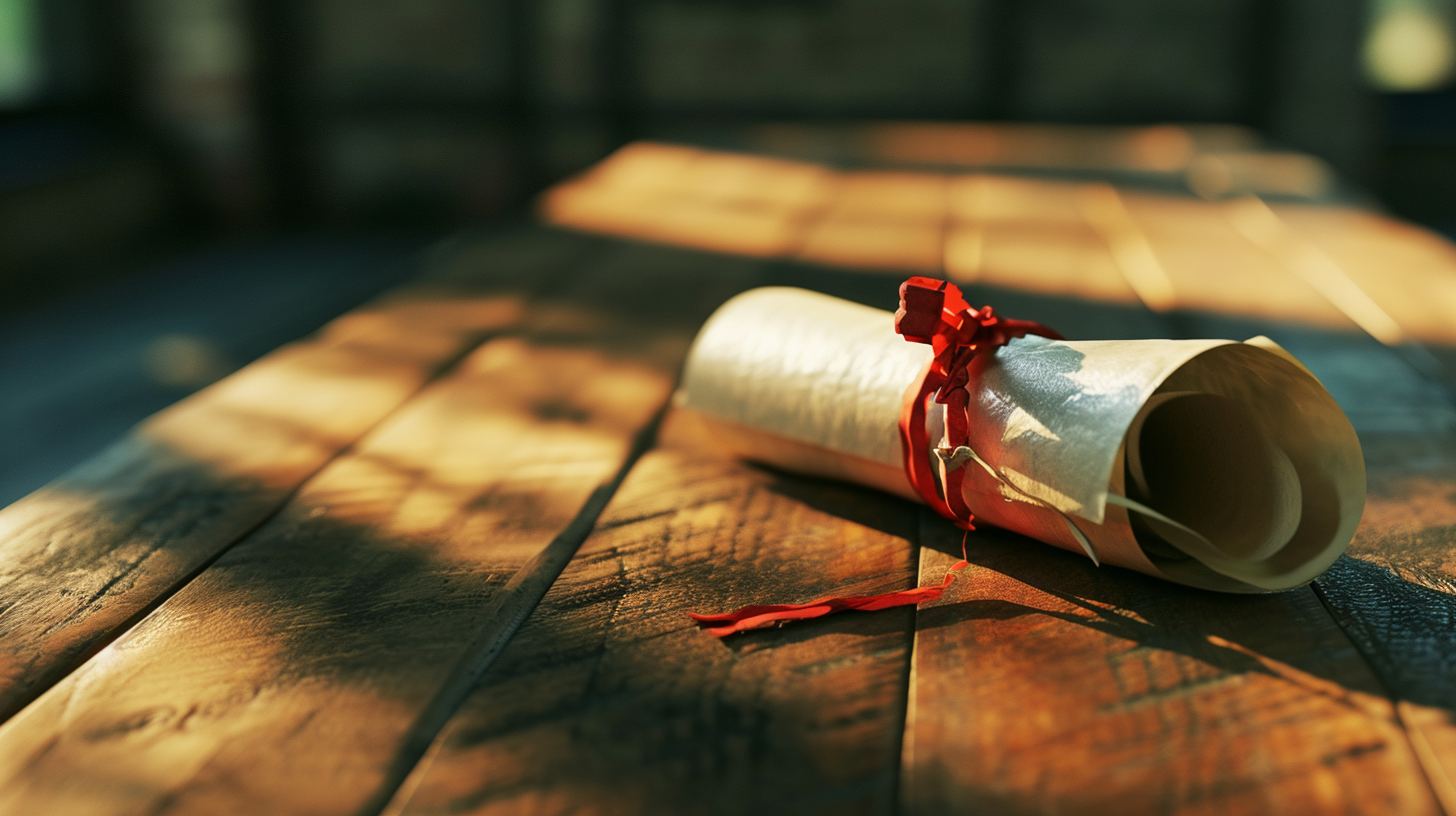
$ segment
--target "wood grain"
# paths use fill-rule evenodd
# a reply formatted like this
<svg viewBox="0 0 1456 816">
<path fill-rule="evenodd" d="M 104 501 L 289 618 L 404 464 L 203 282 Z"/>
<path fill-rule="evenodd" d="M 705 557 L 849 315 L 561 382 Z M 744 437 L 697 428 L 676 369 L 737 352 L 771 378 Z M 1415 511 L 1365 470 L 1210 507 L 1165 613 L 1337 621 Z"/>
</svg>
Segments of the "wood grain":
<svg viewBox="0 0 1456 816">
<path fill-rule="evenodd" d="M 154 416 L 108 450 L 53 483 L 0 512 L 0 720 L 12 714 L 275 511 L 304 480 L 406 400 L 442 367 L 481 339 L 517 321 L 528 288 L 553 275 L 581 251 L 580 240 L 535 230 L 513 237 L 501 236 L 465 276 L 448 247 L 436 251 L 435 274 L 331 322 L 314 336 L 279 349 L 232 376 Z M 502 270 L 522 271 L 520 277 L 501 275 Z"/>
<path fill-rule="evenodd" d="M 1351 420 L 1361 440 L 1369 484 L 1364 516 L 1346 555 L 1315 582 L 1314 589 L 1347 635 L 1357 646 L 1396 705 L 1422 767 L 1447 813 L 1456 812 L 1456 663 L 1456 560 L 1451 557 L 1456 525 L 1456 419 L 1448 391 L 1413 368 L 1397 350 L 1383 346 L 1362 333 L 1316 331 L 1291 325 L 1240 324 L 1240 330 L 1266 333 L 1302 360 L 1332 393 Z M 1183 330 L 1207 336 L 1230 335 L 1233 327 L 1216 317 L 1183 315 Z"/>
<path fill-rule="evenodd" d="M 912 585 L 915 508 L 905 501 L 852 487 L 773 473 L 719 458 L 690 433 L 668 430 L 669 444 L 639 461 L 580 553 L 447 730 L 389 812 L 398 814 L 659 813 L 887 813 L 892 812 L 908 658 L 910 609 L 851 615 L 720 640 L 696 629 L 686 612 L 735 608 L 746 603 L 807 600 L 827 594 L 889 592 Z"/>
<path fill-rule="evenodd" d="M 126 633 L 0 728 L 0 811 L 19 813 L 122 813 L 153 812 L 352 813 L 374 795 L 412 723 L 469 642 L 494 591 L 573 519 L 588 496 L 618 469 L 632 436 L 664 401 L 695 325 L 754 269 L 738 261 L 715 271 L 711 258 L 694 267 L 689 254 L 629 246 L 585 272 L 565 294 L 536 300 L 518 329 L 482 345 L 304 485 L 283 510 Z M 663 270 L 698 273 L 692 290 L 663 290 Z M 636 269 L 635 286 L 620 286 L 621 268 Z"/>
<path fill-rule="evenodd" d="M 1316 581 L 1315 588 L 1368 660 L 1394 699 L 1432 784 L 1448 813 L 1456 811 L 1456 634 L 1456 442 L 1456 415 L 1444 390 L 1422 377 L 1393 351 L 1366 339 L 1344 343 L 1316 342 L 1296 336 L 1284 338 L 1349 407 L 1365 453 L 1369 485 L 1365 514 L 1346 556 Z"/>
<path fill-rule="evenodd" d="M 1391 703 L 1356 651 L 1309 589 L 1266 596 L 1226 596 L 1174 586 L 1115 568 L 1098 569 L 1085 560 L 1021 537 L 987 530 L 972 535 L 969 568 L 954 594 L 916 616 L 913 716 L 907 728 L 903 785 L 908 813 L 940 813 L 968 808 L 996 813 L 1439 813 Z M 960 542 L 956 530 L 927 514 L 922 536 L 921 583 L 943 574 Z"/>
</svg>

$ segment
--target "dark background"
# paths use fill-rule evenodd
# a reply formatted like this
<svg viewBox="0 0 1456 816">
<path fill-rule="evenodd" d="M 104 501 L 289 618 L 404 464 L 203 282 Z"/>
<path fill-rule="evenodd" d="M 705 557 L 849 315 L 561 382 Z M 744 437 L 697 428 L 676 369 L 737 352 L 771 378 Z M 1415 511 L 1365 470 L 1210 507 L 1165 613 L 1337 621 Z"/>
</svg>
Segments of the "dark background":
<svg viewBox="0 0 1456 816">
<path fill-rule="evenodd" d="M 1418 70 L 1450 49 L 1452 7 L 1446 0 L 1032 0 L 0 0 L 0 428 L 0 505 L 33 489 L 149 413 L 320 323 L 408 273 L 413 253 L 449 231 L 523 218 L 533 194 L 635 138 L 730 130 L 761 122 L 839 123 L 870 119 L 1021 121 L 1061 123 L 1235 123 L 1257 129 L 1273 147 L 1312 153 L 1393 213 L 1449 233 L 1456 225 L 1456 102 L 1448 66 Z"/>
</svg>

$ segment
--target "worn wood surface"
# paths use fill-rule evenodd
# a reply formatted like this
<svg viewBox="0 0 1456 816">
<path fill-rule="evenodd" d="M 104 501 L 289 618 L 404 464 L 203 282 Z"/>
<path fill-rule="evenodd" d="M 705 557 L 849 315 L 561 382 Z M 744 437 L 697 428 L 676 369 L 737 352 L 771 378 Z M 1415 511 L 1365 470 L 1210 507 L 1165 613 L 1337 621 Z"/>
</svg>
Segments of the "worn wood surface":
<svg viewBox="0 0 1456 816">
<path fill-rule="evenodd" d="M 1450 387 L 1401 342 L 1414 337 L 1446 357 L 1456 259 L 1448 244 L 1366 212 L 1158 195 L 1085 182 L 870 171 L 642 144 L 546 197 L 548 219 L 634 240 L 698 247 L 706 253 L 540 232 L 536 241 L 462 240 L 449 267 L 409 296 L 339 320 L 317 340 L 156 418 L 112 453 L 0 515 L 14 559 L 1 579 L 0 643 L 11 649 L 12 708 L 52 687 L 0 730 L 0 812 L 277 812 L 340 813 L 653 812 L 1342 813 L 1456 813 L 1456 557 L 1456 416 Z M 938 582 L 961 543 L 950 527 L 896 499 L 720 460 L 692 429 L 671 424 L 666 443 L 635 464 L 596 530 L 520 632 L 493 604 L 554 579 L 667 390 L 696 327 L 718 301 L 754 283 L 799 284 L 888 309 L 905 272 L 943 274 L 965 284 L 971 299 L 1081 338 L 1273 336 L 1322 378 L 1358 428 L 1370 470 L 1371 498 L 1351 553 L 1310 588 L 1264 597 L 1228 597 L 1165 584 L 993 530 L 972 534 L 970 570 L 940 605 L 848 616 L 718 641 L 693 629 L 683 612 Z M 492 338 L 422 392 L 419 384 L 483 335 Z M 1152 161 L 1168 133 L 1150 130 L 1133 163 Z M 491 291 L 492 269 L 535 294 Z"/>
<path fill-rule="evenodd" d="M 1420 764 L 1446 813 L 1456 812 L 1456 665 L 1451 656 L 1456 653 L 1456 565 L 1451 557 L 1456 516 L 1456 417 L 1448 390 L 1413 367 L 1403 355 L 1358 333 L 1313 332 L 1288 325 L 1240 324 L 1269 335 L 1299 357 L 1331 391 L 1356 427 L 1365 456 L 1369 488 L 1364 516 L 1346 556 L 1315 581 L 1313 589 L 1377 675 L 1384 690 L 1394 702 Z M 1229 332 L 1235 328 L 1219 318 L 1184 316 L 1184 330 L 1205 335 Z"/>
<path fill-rule="evenodd" d="M 699 263 L 693 288 L 661 291 L 664 263 L 674 276 L 694 267 L 689 253 L 628 247 L 577 276 L 568 296 L 537 298 L 517 329 L 487 342 L 315 477 L 276 515 L 142 621 L 0 728 L 0 804 L 7 812 L 206 812 L 219 808 L 248 812 L 351 813 L 375 794 L 407 729 L 481 622 L 477 613 L 503 581 L 571 521 L 588 495 L 619 467 L 632 436 L 664 401 L 694 328 L 720 299 L 742 287 L 751 265 Z M 622 263 L 634 270 L 640 289 L 615 285 Z"/>
<path fill-rule="evenodd" d="M 1267 596 L 1228 596 L 1180 588 L 1122 570 L 1095 568 L 1090 562 L 1012 534 L 988 530 L 972 534 L 970 561 L 955 598 L 917 613 L 910 725 L 906 732 L 904 780 L 906 813 L 933 814 L 969 808 L 993 813 L 1440 813 L 1391 702 L 1357 652 L 1309 588 Z M 938 577 L 960 553 L 958 532 L 929 516 L 923 535 L 921 583 Z"/>
<path fill-rule="evenodd" d="M 325 326 L 313 337 L 285 347 L 151 418 L 107 451 L 47 487 L 0 511 L 0 719 L 8 717 L 273 513 L 302 482 L 406 400 L 441 369 L 482 338 L 514 324 L 530 287 L 558 273 L 581 252 L 583 242 L 537 230 L 525 236 L 497 241 L 489 259 L 472 259 L 464 276 L 446 248 L 437 262 L 438 276 L 387 295 Z"/>
<path fill-rule="evenodd" d="M 1348 554 L 1317 580 L 1314 586 L 1394 697 L 1432 784 L 1448 813 L 1456 812 L 1456 532 L 1456 415 L 1446 390 L 1435 386 L 1389 350 L 1368 343 L 1354 349 L 1328 349 L 1325 354 L 1341 358 L 1331 365 L 1312 349 L 1305 354 L 1326 378 L 1360 394 L 1347 397 L 1366 454 L 1369 482 L 1366 511 Z"/>
<path fill-rule="evenodd" d="M 686 612 L 729 609 L 766 599 L 803 600 L 838 592 L 877 593 L 913 586 L 916 510 L 906 501 L 860 489 L 768 471 L 724 459 L 670 418 L 667 444 L 640 461 L 573 562 L 392 804 L 394 814 L 890 813 L 893 809 L 910 643 L 911 609 L 852 615 L 721 640 L 698 631 Z"/>
</svg>

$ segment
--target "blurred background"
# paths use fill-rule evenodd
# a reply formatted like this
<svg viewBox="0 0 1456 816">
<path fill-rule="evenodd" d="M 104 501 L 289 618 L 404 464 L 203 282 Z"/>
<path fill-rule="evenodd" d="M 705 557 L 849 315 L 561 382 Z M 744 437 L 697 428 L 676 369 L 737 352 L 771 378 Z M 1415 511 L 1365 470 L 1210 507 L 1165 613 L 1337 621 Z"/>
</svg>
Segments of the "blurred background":
<svg viewBox="0 0 1456 816">
<path fill-rule="evenodd" d="M 834 128 L 874 120 L 1148 125 L 1161 123 L 1238 125 L 1262 137 L 1264 146 L 1313 156 L 1342 194 L 1451 235 L 1456 221 L 1456 0 L 519 0 L 0 0 L 0 424 L 0 505 L 20 497 L 157 409 L 333 316 L 409 273 L 413 255 L 442 234 L 520 219 L 540 191 L 638 138 L 683 139 L 831 160 Z"/>
</svg>

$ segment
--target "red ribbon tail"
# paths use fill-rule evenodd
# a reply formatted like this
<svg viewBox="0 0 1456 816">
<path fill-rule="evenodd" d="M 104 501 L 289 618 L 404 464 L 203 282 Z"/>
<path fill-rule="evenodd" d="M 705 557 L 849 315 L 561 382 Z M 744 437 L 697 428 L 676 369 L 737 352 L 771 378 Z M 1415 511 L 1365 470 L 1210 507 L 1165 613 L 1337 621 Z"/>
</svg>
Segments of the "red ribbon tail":
<svg viewBox="0 0 1456 816">
<path fill-rule="evenodd" d="M 775 605 L 749 605 L 729 613 L 711 614 L 688 613 L 690 617 L 711 634 L 721 637 L 736 633 L 765 628 L 791 621 L 815 618 L 846 611 L 872 611 L 939 600 L 969 562 L 962 560 L 950 568 L 940 586 L 921 587 L 873 596 L 826 597 L 803 604 Z"/>
</svg>

